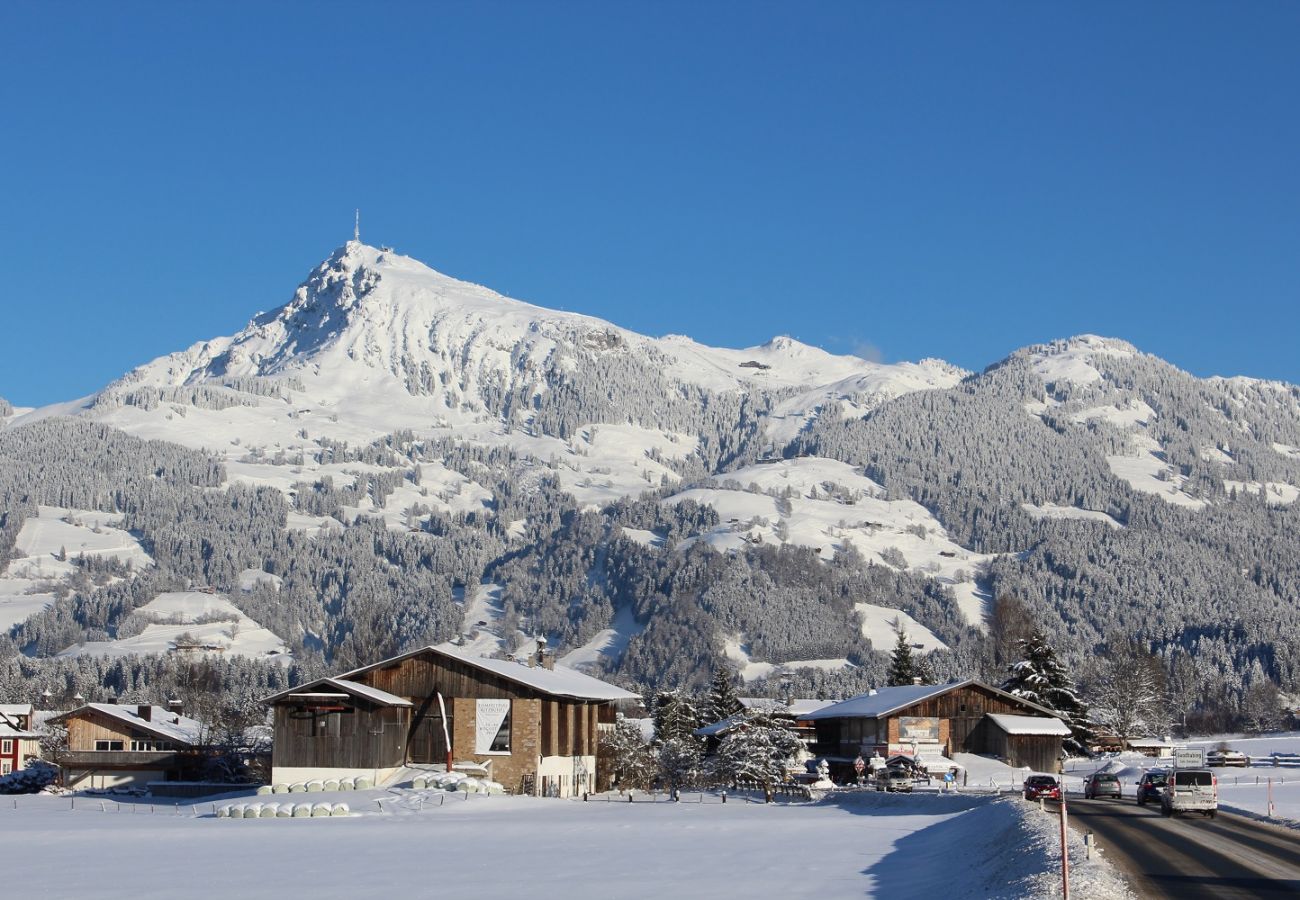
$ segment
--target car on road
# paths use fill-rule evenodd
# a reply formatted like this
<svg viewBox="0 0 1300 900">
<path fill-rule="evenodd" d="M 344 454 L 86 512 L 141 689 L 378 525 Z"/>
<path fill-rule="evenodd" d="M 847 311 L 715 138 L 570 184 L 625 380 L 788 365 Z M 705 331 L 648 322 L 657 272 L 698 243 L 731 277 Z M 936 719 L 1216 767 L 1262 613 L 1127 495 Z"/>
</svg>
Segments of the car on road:
<svg viewBox="0 0 1300 900">
<path fill-rule="evenodd" d="M 1228 749 L 1226 750 L 1214 750 L 1209 752 L 1206 757 L 1206 763 L 1211 766 L 1224 767 L 1246 767 L 1250 761 L 1244 752 Z"/>
<path fill-rule="evenodd" d="M 891 792 L 911 792 L 913 788 L 913 776 L 911 772 L 901 767 L 889 767 L 878 772 L 876 778 L 876 790 Z"/>
<path fill-rule="evenodd" d="M 1137 804 L 1142 807 L 1149 801 L 1160 802 L 1167 778 L 1167 773 L 1163 770 L 1148 770 L 1142 777 L 1137 787 Z"/>
<path fill-rule="evenodd" d="M 1169 775 L 1161 794 L 1161 813 L 1169 817 L 1178 812 L 1199 812 L 1212 818 L 1217 814 L 1217 777 L 1208 769 L 1175 769 Z"/>
<path fill-rule="evenodd" d="M 1098 799 L 1102 797 L 1109 797 L 1119 800 L 1121 796 L 1121 786 L 1118 777 L 1112 773 L 1096 772 L 1085 778 L 1084 795 L 1086 799 Z"/>
<path fill-rule="evenodd" d="M 1040 798 L 1055 799 L 1061 799 L 1061 787 L 1056 778 L 1046 775 L 1032 775 L 1025 779 L 1023 787 L 1024 799 L 1033 801 Z"/>
</svg>

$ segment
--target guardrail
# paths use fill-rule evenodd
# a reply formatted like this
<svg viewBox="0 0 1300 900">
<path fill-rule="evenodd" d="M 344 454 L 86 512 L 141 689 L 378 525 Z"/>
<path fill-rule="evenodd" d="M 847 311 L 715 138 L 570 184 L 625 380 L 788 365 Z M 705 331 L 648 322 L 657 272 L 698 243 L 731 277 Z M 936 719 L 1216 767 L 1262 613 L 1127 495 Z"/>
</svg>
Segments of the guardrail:
<svg viewBox="0 0 1300 900">
<path fill-rule="evenodd" d="M 1292 768 L 1300 768 L 1300 754 L 1289 754 L 1273 753 L 1265 756 L 1235 755 L 1229 757 L 1219 752 L 1210 751 L 1206 755 L 1206 765 L 1213 767 L 1255 767 L 1266 766 Z"/>
</svg>

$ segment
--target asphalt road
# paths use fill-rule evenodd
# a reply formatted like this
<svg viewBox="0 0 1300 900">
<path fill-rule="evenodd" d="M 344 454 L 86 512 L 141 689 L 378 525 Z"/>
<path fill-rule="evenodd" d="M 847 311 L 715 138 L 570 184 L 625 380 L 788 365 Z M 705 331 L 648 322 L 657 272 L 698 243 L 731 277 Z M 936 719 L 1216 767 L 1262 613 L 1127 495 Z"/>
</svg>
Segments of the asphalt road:
<svg viewBox="0 0 1300 900">
<path fill-rule="evenodd" d="M 1167 819 L 1160 815 L 1158 803 L 1139 808 L 1134 800 L 1090 800 L 1068 799 L 1069 820 L 1073 827 L 1092 832 L 1105 857 L 1126 874 L 1135 893 L 1144 898 L 1259 898 L 1300 897 L 1300 833 L 1220 811 L 1214 820 L 1197 813 L 1183 813 Z"/>
</svg>

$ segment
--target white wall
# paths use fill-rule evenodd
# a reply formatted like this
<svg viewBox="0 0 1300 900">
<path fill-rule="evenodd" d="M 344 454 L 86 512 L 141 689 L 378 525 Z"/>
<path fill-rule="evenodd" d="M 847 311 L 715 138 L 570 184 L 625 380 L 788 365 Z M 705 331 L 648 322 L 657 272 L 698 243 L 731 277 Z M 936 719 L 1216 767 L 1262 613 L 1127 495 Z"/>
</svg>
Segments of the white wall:
<svg viewBox="0 0 1300 900">
<path fill-rule="evenodd" d="M 584 765 L 587 775 L 586 784 L 574 784 L 574 756 L 556 756 L 552 757 L 541 757 L 538 764 L 536 788 L 540 795 L 544 777 L 548 784 L 559 783 L 559 797 L 577 797 L 584 791 L 593 791 L 595 787 L 596 756 L 584 756 L 576 758 Z"/>
<path fill-rule="evenodd" d="M 288 784 L 301 783 L 316 780 L 327 780 L 362 776 L 375 780 L 377 786 L 399 770 L 398 767 L 376 769 L 372 768 L 291 767 L 272 767 L 271 784 Z"/>
</svg>

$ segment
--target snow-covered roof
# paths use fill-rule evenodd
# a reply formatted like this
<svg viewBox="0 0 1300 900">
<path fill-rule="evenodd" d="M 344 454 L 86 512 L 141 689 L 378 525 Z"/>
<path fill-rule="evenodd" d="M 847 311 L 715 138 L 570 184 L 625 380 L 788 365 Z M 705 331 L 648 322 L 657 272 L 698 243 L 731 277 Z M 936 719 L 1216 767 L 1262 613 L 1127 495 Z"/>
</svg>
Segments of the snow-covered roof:
<svg viewBox="0 0 1300 900">
<path fill-rule="evenodd" d="M 266 698 L 261 702 L 270 703 L 282 698 L 309 695 L 318 692 L 320 688 L 331 688 L 337 692 L 366 699 L 381 706 L 409 707 L 414 705 L 408 700 L 373 687 L 339 678 L 325 677 L 309 683 L 285 690 Z"/>
<path fill-rule="evenodd" d="M 879 688 L 838 703 L 822 708 L 803 717 L 812 720 L 857 717 L 871 718 L 885 716 L 927 699 L 967 686 L 973 686 L 989 691 L 1050 716 L 1050 710 L 974 679 L 938 685 L 908 685 Z"/>
<path fill-rule="evenodd" d="M 609 701 L 638 699 L 638 695 L 565 666 L 556 665 L 551 669 L 515 661 L 476 656 L 461 650 L 442 645 L 429 646 L 346 673 L 340 678 L 347 678 L 421 654 L 429 653 L 448 657 L 550 695 L 575 699 Z"/>
<path fill-rule="evenodd" d="M 1136 738 L 1128 740 L 1128 744 L 1130 748 L 1137 748 L 1141 747 L 1148 748 L 1172 748 L 1176 746 L 1172 741 L 1151 737 L 1149 738 Z"/>
<path fill-rule="evenodd" d="M 11 716 L 29 716 L 33 711 L 33 706 L 29 703 L 22 704 L 8 703 L 0 704 L 0 715 Z"/>
<path fill-rule="evenodd" d="M 787 712 L 797 718 L 802 718 L 813 712 L 831 705 L 835 701 L 812 699 L 793 699 L 789 705 L 779 699 L 759 697 L 740 697 L 739 702 L 745 708 L 782 713 Z"/>
<path fill-rule="evenodd" d="M 0 738 L 29 739 L 36 739 L 40 737 L 37 733 L 18 729 L 11 726 L 0 721 Z"/>
<path fill-rule="evenodd" d="M 56 721 L 76 717 L 89 711 L 98 712 L 119 720 L 135 728 L 180 744 L 191 745 L 199 740 L 202 727 L 198 721 L 157 706 L 150 706 L 150 718 L 146 719 L 139 714 L 139 706 L 102 703 L 88 703 L 83 706 L 55 717 L 49 721 Z"/>
<path fill-rule="evenodd" d="M 987 713 L 988 717 L 1002 730 L 1009 735 L 1056 735 L 1065 736 L 1070 734 L 1070 729 L 1061 719 L 1053 717 L 1028 716 L 994 713 Z"/>
</svg>

